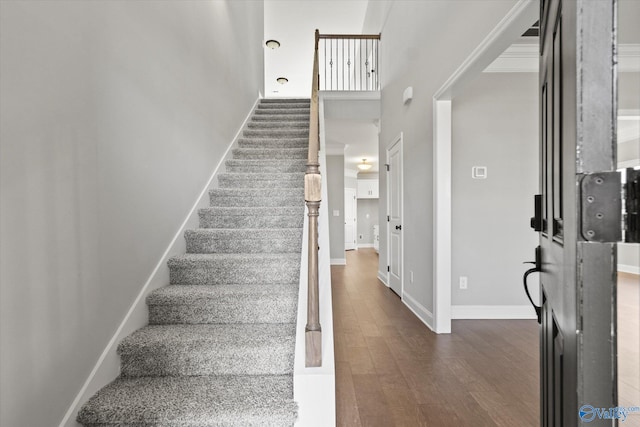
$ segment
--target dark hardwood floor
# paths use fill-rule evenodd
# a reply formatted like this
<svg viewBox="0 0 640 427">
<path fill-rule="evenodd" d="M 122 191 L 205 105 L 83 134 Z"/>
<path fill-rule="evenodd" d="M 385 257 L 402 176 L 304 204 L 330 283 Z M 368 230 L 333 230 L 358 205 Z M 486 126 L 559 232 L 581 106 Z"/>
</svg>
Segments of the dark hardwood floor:
<svg viewBox="0 0 640 427">
<path fill-rule="evenodd" d="M 451 335 L 435 335 L 404 306 L 396 295 L 377 280 L 377 255 L 371 248 L 347 252 L 347 266 L 332 266 L 336 374 L 337 426 L 459 426 L 538 426 L 539 387 L 538 382 L 538 324 L 533 320 L 459 320 L 453 322 Z"/>
</svg>

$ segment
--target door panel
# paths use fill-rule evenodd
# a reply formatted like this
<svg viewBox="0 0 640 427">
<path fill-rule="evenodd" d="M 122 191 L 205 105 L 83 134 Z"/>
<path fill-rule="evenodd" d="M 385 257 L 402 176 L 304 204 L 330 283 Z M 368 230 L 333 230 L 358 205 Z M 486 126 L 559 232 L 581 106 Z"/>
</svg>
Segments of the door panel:
<svg viewBox="0 0 640 427">
<path fill-rule="evenodd" d="M 584 200 L 601 201 L 581 186 L 586 177 L 594 173 L 615 170 L 614 131 L 615 81 L 612 77 L 615 1 L 541 0 L 540 119 L 540 183 L 542 194 L 542 207 L 540 299 L 542 303 L 540 324 L 541 426 L 575 426 L 588 421 L 581 419 L 580 409 L 584 404 L 598 408 L 612 408 L 616 404 L 615 368 L 615 314 L 616 242 L 596 241 L 591 230 L 583 234 L 584 223 Z M 602 215 L 601 224 L 613 230 L 621 224 L 612 217 Z M 594 419 L 588 425 L 611 425 L 611 420 Z"/>
<path fill-rule="evenodd" d="M 394 292 L 402 297 L 403 244 L 402 233 L 402 213 L 403 205 L 402 182 L 402 136 L 392 143 L 387 150 L 387 158 L 388 170 L 387 174 L 388 228 L 388 246 L 389 250 L 388 257 L 389 285 Z"/>
</svg>

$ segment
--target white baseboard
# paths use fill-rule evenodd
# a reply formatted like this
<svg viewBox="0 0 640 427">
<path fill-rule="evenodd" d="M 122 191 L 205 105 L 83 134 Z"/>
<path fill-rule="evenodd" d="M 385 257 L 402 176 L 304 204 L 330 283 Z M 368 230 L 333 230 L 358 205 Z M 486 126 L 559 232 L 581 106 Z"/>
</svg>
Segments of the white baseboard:
<svg viewBox="0 0 640 427">
<path fill-rule="evenodd" d="M 531 305 L 452 305 L 451 310 L 452 319 L 536 319 L 536 313 Z"/>
<path fill-rule="evenodd" d="M 415 299 L 412 296 L 405 292 L 403 292 L 402 301 L 430 330 L 434 331 L 433 319 L 433 315 L 428 309 L 423 306 Z"/>
<path fill-rule="evenodd" d="M 335 259 L 330 259 L 330 265 L 346 265 L 346 258 L 337 258 Z"/>
<path fill-rule="evenodd" d="M 364 248 L 372 248 L 374 247 L 373 243 L 362 243 L 357 245 L 357 249 Z"/>
<path fill-rule="evenodd" d="M 633 274 L 640 275 L 640 267 L 636 266 L 626 265 L 622 264 L 618 264 L 617 267 L 618 271 Z"/>
<path fill-rule="evenodd" d="M 258 98 L 219 162 L 213 171 L 207 183 L 150 275 L 100 356 L 91 372 L 58 427 L 78 427 L 75 417 L 80 408 L 92 395 L 119 375 L 119 358 L 116 352 L 117 346 L 122 339 L 148 323 L 148 313 L 145 299 L 148 294 L 155 289 L 168 285 L 169 275 L 166 263 L 170 257 L 185 253 L 186 247 L 183 237 L 186 229 L 197 227 L 199 207 L 209 206 L 209 189 L 214 188 L 214 179 L 226 161 L 231 157 L 232 151 L 242 131 L 250 119 L 260 99 Z"/>
<path fill-rule="evenodd" d="M 378 275 L 377 276 L 380 281 L 387 287 L 389 287 L 389 285 L 387 281 L 388 280 L 386 272 L 378 271 Z"/>
</svg>

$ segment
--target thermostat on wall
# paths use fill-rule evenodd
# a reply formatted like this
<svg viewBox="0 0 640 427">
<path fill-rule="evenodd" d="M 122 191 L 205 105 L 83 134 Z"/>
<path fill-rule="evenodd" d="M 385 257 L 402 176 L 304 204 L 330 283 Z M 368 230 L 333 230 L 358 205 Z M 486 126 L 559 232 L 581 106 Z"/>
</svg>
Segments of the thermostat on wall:
<svg viewBox="0 0 640 427">
<path fill-rule="evenodd" d="M 473 166 L 472 169 L 472 178 L 475 179 L 486 179 L 487 177 L 487 167 L 485 166 Z"/>
</svg>

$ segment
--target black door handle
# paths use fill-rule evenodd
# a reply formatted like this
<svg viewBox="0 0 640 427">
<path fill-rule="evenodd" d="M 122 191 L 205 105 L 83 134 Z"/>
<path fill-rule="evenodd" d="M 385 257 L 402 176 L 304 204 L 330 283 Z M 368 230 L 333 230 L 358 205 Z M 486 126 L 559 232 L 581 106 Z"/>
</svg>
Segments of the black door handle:
<svg viewBox="0 0 640 427">
<path fill-rule="evenodd" d="M 400 225 L 396 225 L 395 228 L 397 230 L 401 230 L 402 228 L 402 226 Z"/>
<path fill-rule="evenodd" d="M 524 288 L 527 296 L 531 304 L 534 308 L 537 316 L 537 320 L 540 325 L 541 321 L 541 306 L 537 306 L 533 301 L 528 288 L 528 284 L 527 280 L 529 275 L 535 272 L 541 272 L 541 246 L 537 246 L 535 253 L 535 262 L 524 262 L 527 263 L 534 264 L 534 267 L 528 270 L 524 273 L 523 280 Z"/>
</svg>

